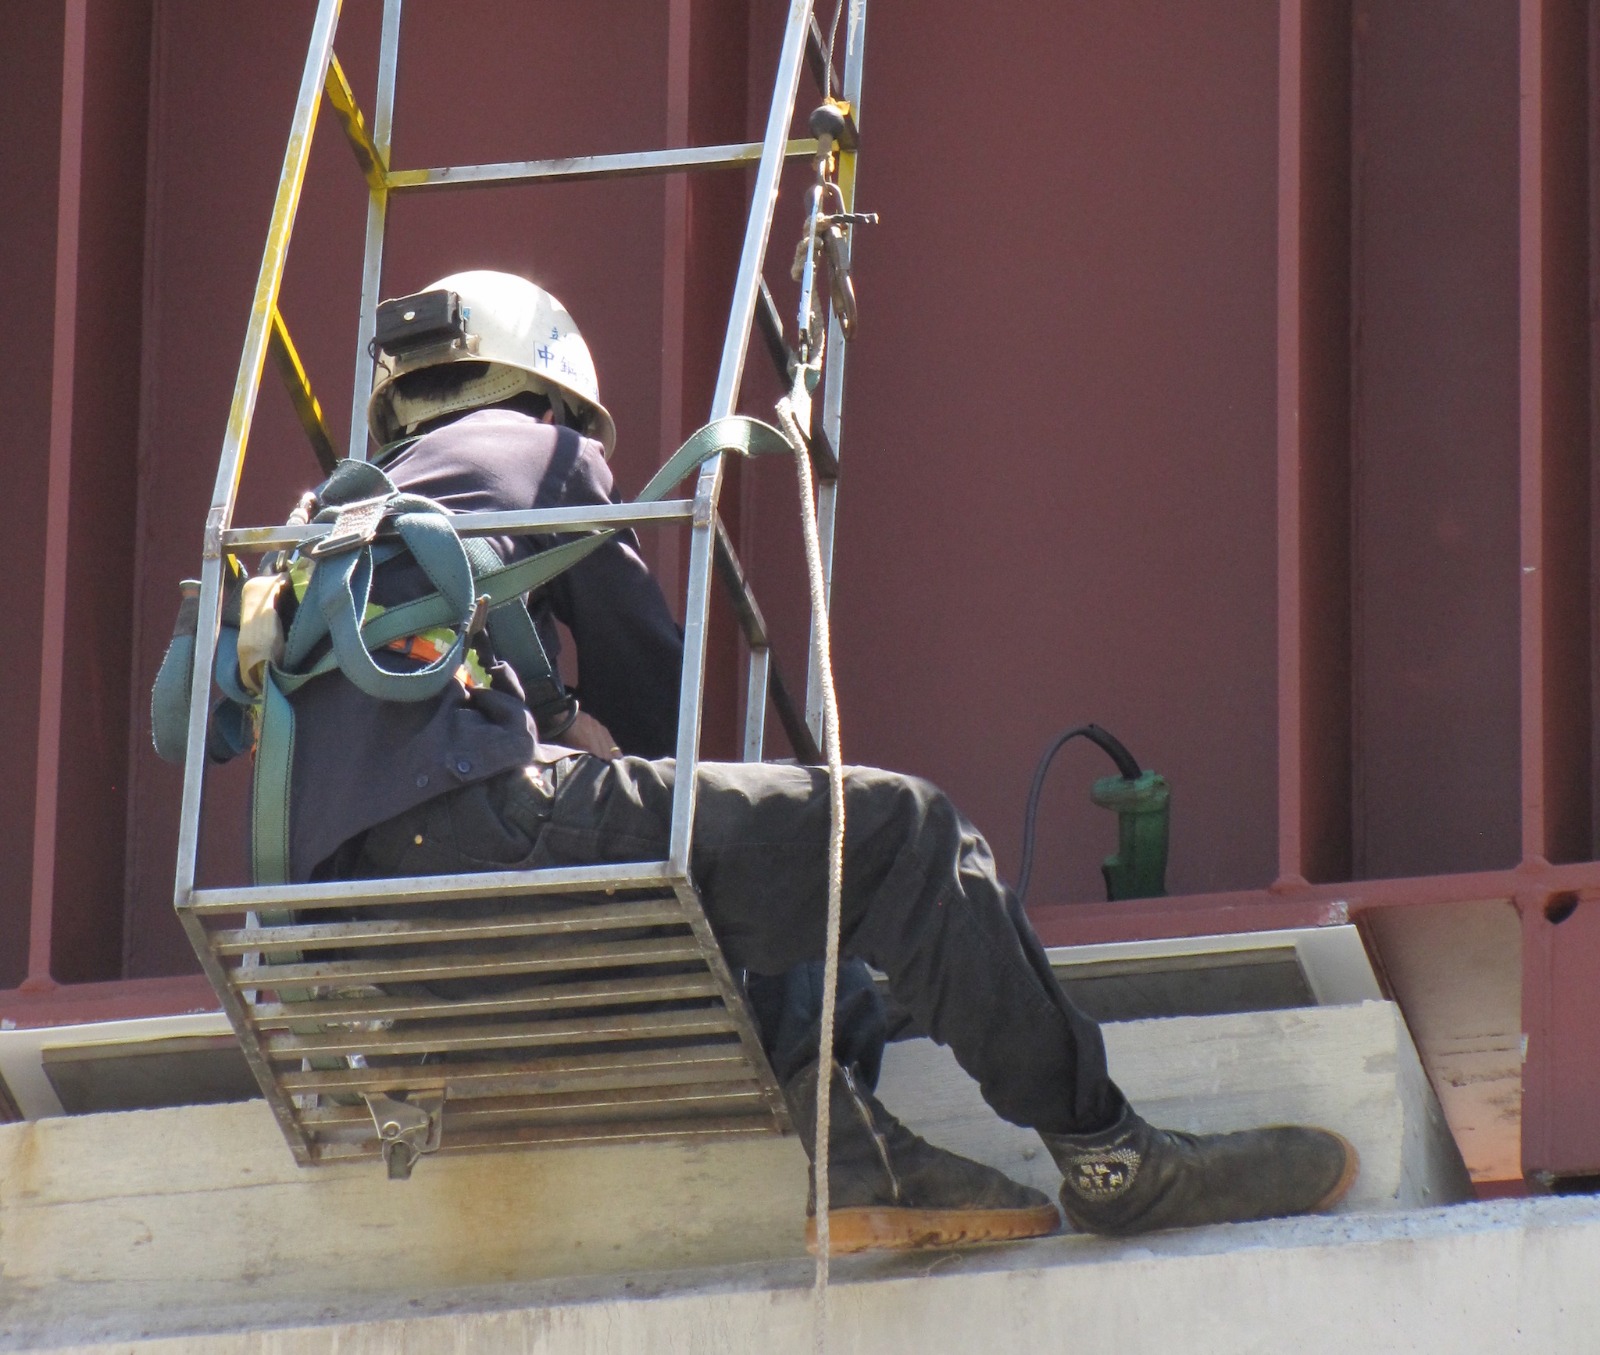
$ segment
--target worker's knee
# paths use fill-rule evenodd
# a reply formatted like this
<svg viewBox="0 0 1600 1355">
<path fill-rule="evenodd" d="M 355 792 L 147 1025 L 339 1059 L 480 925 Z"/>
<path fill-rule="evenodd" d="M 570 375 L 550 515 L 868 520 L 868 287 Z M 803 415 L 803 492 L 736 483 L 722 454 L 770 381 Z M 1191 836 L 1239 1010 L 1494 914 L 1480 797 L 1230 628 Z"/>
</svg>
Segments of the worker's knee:
<svg viewBox="0 0 1600 1355">
<path fill-rule="evenodd" d="M 966 822 L 947 795 L 932 783 L 920 777 L 874 768 L 851 768 L 847 770 L 846 832 L 863 846 L 872 841 L 894 845 L 898 854 L 907 852 L 927 862 L 947 861 L 956 849 L 967 830 Z"/>
</svg>

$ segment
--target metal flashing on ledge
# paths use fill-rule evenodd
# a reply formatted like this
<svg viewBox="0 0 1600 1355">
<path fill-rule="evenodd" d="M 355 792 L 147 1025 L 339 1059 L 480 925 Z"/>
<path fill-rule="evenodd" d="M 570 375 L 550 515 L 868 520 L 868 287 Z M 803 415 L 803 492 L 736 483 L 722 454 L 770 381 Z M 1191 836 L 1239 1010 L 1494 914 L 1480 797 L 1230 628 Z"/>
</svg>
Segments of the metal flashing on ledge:
<svg viewBox="0 0 1600 1355">
<path fill-rule="evenodd" d="M 1074 1002 L 1099 1021 L 1115 1021 L 1275 1010 L 1301 1006 L 1343 1005 L 1384 997 L 1357 927 L 1344 925 L 1050 948 L 1047 952 L 1055 974 Z"/>
<path fill-rule="evenodd" d="M 258 1094 L 225 1014 L 215 1011 L 65 1025 L 0 1029 L 0 1084 L 8 1091 L 16 1119 L 35 1120 L 75 1113 L 247 1099 Z M 132 1066 L 155 1072 L 141 1095 L 129 1093 L 127 1073 Z"/>
</svg>

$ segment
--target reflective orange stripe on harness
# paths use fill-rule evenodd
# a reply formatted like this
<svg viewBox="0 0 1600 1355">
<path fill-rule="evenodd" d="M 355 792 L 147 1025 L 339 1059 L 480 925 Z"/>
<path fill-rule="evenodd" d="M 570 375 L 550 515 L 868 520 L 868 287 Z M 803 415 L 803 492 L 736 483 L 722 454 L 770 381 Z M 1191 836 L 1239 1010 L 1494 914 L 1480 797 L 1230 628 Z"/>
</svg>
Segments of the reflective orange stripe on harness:
<svg viewBox="0 0 1600 1355">
<path fill-rule="evenodd" d="M 455 641 L 454 633 L 444 628 L 438 628 L 415 635 L 398 638 L 384 645 L 382 649 L 425 663 L 435 662 L 445 656 Z M 455 676 L 467 689 L 490 687 L 492 681 L 474 653 L 469 648 L 465 661 L 458 667 Z M 288 573 L 296 599 L 303 602 L 310 576 L 310 562 L 297 556 L 290 564 Z M 369 602 L 364 611 L 364 621 L 370 621 L 384 613 L 384 607 Z"/>
<path fill-rule="evenodd" d="M 454 636 L 446 632 L 429 631 L 421 634 L 398 638 L 383 645 L 384 649 L 424 663 L 433 663 L 444 657 L 454 642 Z M 467 661 L 458 666 L 455 676 L 467 689 L 489 686 L 489 680 L 475 657 L 469 653 Z M 441 643 L 440 635 L 447 638 L 450 643 Z"/>
</svg>

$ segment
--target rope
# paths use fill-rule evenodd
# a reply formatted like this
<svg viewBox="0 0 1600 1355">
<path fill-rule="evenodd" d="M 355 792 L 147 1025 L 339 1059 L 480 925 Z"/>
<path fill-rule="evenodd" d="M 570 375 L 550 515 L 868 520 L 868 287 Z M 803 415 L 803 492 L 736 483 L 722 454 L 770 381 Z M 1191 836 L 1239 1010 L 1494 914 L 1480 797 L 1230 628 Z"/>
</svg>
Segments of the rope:
<svg viewBox="0 0 1600 1355">
<path fill-rule="evenodd" d="M 817 1355 L 825 1355 L 829 1322 L 830 1184 L 829 1176 L 830 1102 L 842 909 L 842 877 L 845 819 L 843 771 L 836 696 L 831 661 L 830 623 L 810 460 L 801 431 L 788 398 L 776 407 L 780 426 L 794 449 L 801 505 L 802 526 L 814 623 L 814 646 L 823 705 L 823 741 L 830 795 L 827 928 L 819 1046 L 817 1107 L 813 1157 L 816 1188 L 817 1248 L 813 1290 L 814 1346 Z"/>
<path fill-rule="evenodd" d="M 779 400 L 775 409 L 779 426 L 795 457 L 813 625 L 815 667 L 822 700 L 822 741 L 829 786 L 828 890 L 824 971 L 817 1068 L 818 1082 L 813 1157 L 817 1241 L 813 1293 L 813 1334 L 815 1355 L 826 1355 L 829 1329 L 831 1093 L 842 908 L 842 883 L 845 818 L 845 799 L 836 692 L 831 662 L 829 602 L 824 574 L 812 470 L 807 440 L 795 411 L 797 402 L 809 411 L 807 395 L 820 377 L 823 337 L 814 271 L 822 264 L 818 227 L 825 189 L 830 180 L 828 142 L 822 139 L 816 164 L 817 184 L 810 199 L 806 232 L 797 258 L 803 279 L 791 394 Z M 832 101 L 835 41 L 847 0 L 837 0 L 828 36 L 823 91 L 824 100 Z"/>
<path fill-rule="evenodd" d="M 836 37 L 841 16 L 846 0 L 838 0 L 829 32 L 825 68 L 825 85 L 823 93 L 825 99 L 831 99 L 833 95 L 834 58 Z"/>
</svg>

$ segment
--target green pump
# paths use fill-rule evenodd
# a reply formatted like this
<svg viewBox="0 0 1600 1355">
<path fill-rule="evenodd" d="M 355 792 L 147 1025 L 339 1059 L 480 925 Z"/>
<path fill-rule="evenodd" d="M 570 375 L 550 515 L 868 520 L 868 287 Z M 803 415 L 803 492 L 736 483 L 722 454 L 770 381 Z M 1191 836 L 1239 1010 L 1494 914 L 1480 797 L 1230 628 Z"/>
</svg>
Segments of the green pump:
<svg viewBox="0 0 1600 1355">
<path fill-rule="evenodd" d="M 1117 767 L 1117 774 L 1096 779 L 1089 794 L 1093 804 L 1116 812 L 1119 822 L 1118 849 L 1101 864 L 1109 901 L 1116 901 L 1164 896 L 1170 820 L 1170 788 L 1166 779 L 1154 771 L 1143 769 L 1124 744 L 1096 724 L 1072 728 L 1059 735 L 1040 760 L 1029 795 L 1025 821 L 1022 863 L 1016 893 L 1024 901 L 1032 869 L 1037 808 L 1045 777 L 1056 754 L 1071 738 L 1088 738 L 1109 755 Z"/>
<path fill-rule="evenodd" d="M 1164 897 L 1169 832 L 1170 788 L 1164 776 L 1147 769 L 1132 779 L 1117 774 L 1096 779 L 1089 794 L 1093 804 L 1117 812 L 1119 824 L 1118 849 L 1101 864 L 1109 901 Z"/>
</svg>

